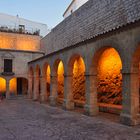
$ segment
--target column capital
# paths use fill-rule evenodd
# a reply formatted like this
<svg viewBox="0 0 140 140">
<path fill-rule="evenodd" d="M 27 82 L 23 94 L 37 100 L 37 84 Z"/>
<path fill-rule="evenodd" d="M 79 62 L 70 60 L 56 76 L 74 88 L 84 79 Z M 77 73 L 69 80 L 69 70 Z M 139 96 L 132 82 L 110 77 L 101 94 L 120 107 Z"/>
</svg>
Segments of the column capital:
<svg viewBox="0 0 140 140">
<path fill-rule="evenodd" d="M 137 70 L 127 70 L 123 69 L 122 68 L 121 73 L 126 75 L 133 74 L 138 74 L 140 72 Z"/>
<path fill-rule="evenodd" d="M 53 77 L 57 77 L 59 75 L 55 74 L 55 75 L 52 74 L 49 76 Z"/>
<path fill-rule="evenodd" d="M 39 75 L 34 75 L 33 77 L 37 78 L 41 77 Z"/>
<path fill-rule="evenodd" d="M 93 73 L 85 72 L 85 74 L 83 75 L 88 76 L 97 76 L 97 73 Z"/>
<path fill-rule="evenodd" d="M 72 74 L 64 74 L 64 77 L 72 77 L 74 75 Z"/>
</svg>

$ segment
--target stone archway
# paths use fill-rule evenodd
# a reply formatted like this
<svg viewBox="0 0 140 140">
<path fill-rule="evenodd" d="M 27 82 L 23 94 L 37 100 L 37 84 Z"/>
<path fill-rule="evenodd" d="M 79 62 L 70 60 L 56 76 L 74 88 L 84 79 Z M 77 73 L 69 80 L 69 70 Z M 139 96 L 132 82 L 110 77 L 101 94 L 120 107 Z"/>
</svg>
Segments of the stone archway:
<svg viewBox="0 0 140 140">
<path fill-rule="evenodd" d="M 79 55 L 73 55 L 70 59 L 68 65 L 68 75 L 72 75 L 72 79 L 71 82 L 68 83 L 71 84 L 71 89 L 68 90 L 72 91 L 68 93 L 72 95 L 68 96 L 72 98 L 70 99 L 74 104 L 73 108 L 74 107 L 83 108 L 85 104 L 86 99 L 85 90 L 85 64 L 83 58 Z"/>
<path fill-rule="evenodd" d="M 34 100 L 37 101 L 35 100 L 40 100 L 41 88 L 41 84 L 40 79 L 41 71 L 39 65 L 36 65 L 34 79 Z"/>
<path fill-rule="evenodd" d="M 6 96 L 6 80 L 4 78 L 0 77 L 0 97 L 5 98 Z"/>
<path fill-rule="evenodd" d="M 56 80 L 57 87 L 57 92 L 56 90 L 57 94 L 57 98 L 56 96 L 57 103 L 62 105 L 63 104 L 64 96 L 64 66 L 62 60 L 58 59 L 59 60 L 56 60 L 53 67 L 54 69 L 53 68 L 54 72 L 54 76 L 56 76 L 56 77 L 57 82 Z"/>
<path fill-rule="evenodd" d="M 20 77 L 14 77 L 16 78 L 12 78 L 10 81 L 10 86 L 9 84 L 10 90 L 10 95 L 12 96 L 23 95 L 27 95 L 28 91 L 28 80 L 26 78 Z"/>
<path fill-rule="evenodd" d="M 47 101 L 48 101 L 48 100 L 50 96 L 50 91 L 51 77 L 51 69 L 49 64 L 47 63 L 45 63 L 43 69 L 43 78 L 44 80 L 42 81 L 46 83 L 42 85 L 46 87 L 41 87 L 46 91 L 42 91 L 46 93 L 44 93 L 45 95 L 44 94 L 45 98 L 44 96 L 45 99 L 43 100 Z"/>
<path fill-rule="evenodd" d="M 135 113 L 139 112 L 140 114 L 140 46 L 139 44 L 135 51 L 132 57 L 131 66 L 131 80 L 130 78 L 131 85 L 130 83 L 131 89 L 131 94 L 134 94 L 129 96 L 131 97 L 135 100 L 132 101 L 136 103 L 133 103 L 133 105 L 135 108 Z"/>
<path fill-rule="evenodd" d="M 106 47 L 102 48 L 95 53 L 93 60 L 92 69 L 92 73 L 96 74 L 97 78 L 96 77 L 97 81 L 97 99 L 100 111 L 118 114 L 120 114 L 122 109 L 122 76 L 121 72 L 122 68 L 122 62 L 118 52 L 113 48 L 111 47 Z"/>
<path fill-rule="evenodd" d="M 28 86 L 28 90 L 29 98 L 33 98 L 33 94 L 34 84 L 34 71 L 32 67 L 29 68 L 28 77 L 28 84 L 29 82 Z"/>
</svg>

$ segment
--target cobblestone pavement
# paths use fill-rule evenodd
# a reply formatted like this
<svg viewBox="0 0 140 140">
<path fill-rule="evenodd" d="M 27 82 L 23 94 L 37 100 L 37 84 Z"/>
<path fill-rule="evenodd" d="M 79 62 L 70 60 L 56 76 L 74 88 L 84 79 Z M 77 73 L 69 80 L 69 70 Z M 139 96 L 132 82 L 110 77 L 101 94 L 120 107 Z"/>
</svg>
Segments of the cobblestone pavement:
<svg viewBox="0 0 140 140">
<path fill-rule="evenodd" d="M 4 101 L 0 103 L 0 140 L 140 140 L 140 126 L 134 127 L 128 127 L 112 121 L 101 116 L 101 115 L 97 117 L 89 117 L 75 112 L 65 111 L 59 108 L 53 107 L 51 107 L 47 105 L 42 105 L 36 102 L 33 102 L 29 100 L 23 99 L 17 99 L 19 100 L 14 100 Z M 113 115 L 112 118 L 114 118 Z"/>
</svg>

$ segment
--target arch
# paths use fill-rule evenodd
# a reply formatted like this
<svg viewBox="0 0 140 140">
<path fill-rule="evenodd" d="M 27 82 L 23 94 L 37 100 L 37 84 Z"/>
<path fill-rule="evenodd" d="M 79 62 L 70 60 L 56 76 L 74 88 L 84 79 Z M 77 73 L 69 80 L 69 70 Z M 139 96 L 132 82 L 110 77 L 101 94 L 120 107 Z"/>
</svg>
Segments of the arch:
<svg viewBox="0 0 140 140">
<path fill-rule="evenodd" d="M 35 74 L 34 87 L 34 100 L 40 100 L 41 88 L 41 80 L 40 82 L 41 71 L 40 66 L 37 64 L 35 68 Z"/>
<path fill-rule="evenodd" d="M 10 80 L 9 86 L 10 94 L 10 95 L 14 96 L 19 95 L 27 95 L 28 91 L 28 79 L 24 77 L 15 77 L 11 79 Z"/>
<path fill-rule="evenodd" d="M 122 107 L 122 72 L 121 74 L 122 66 L 122 61 L 118 51 L 111 46 L 105 46 L 103 47 L 102 47 L 95 52 L 93 57 L 92 62 L 90 69 L 90 74 L 92 74 L 97 76 L 97 81 L 94 83 L 97 83 L 97 85 L 94 85 L 97 90 L 97 96 L 98 100 L 99 108 L 101 111 L 105 111 L 110 112 L 110 110 L 114 113 L 120 114 Z M 116 109 L 116 108 L 120 111 L 115 111 Z"/>
<path fill-rule="evenodd" d="M 57 75 L 57 103 L 58 103 L 62 105 L 64 98 L 64 65 L 62 60 L 61 59 L 57 59 L 54 63 L 53 68 L 53 73 L 56 77 Z"/>
<path fill-rule="evenodd" d="M 28 90 L 29 97 L 32 98 L 33 96 L 34 82 L 34 71 L 32 66 L 30 66 L 28 73 L 28 77 L 29 81 Z"/>
<path fill-rule="evenodd" d="M 0 95 L 3 99 L 3 96 L 5 99 L 6 95 L 6 79 L 2 78 L 1 76 L 0 79 Z"/>
<path fill-rule="evenodd" d="M 35 68 L 35 74 L 36 76 L 40 76 L 41 74 L 41 70 L 39 65 L 37 64 Z"/>
<path fill-rule="evenodd" d="M 132 53 L 131 66 L 131 72 L 129 73 L 133 73 L 131 75 L 130 84 L 131 92 L 130 94 L 131 98 L 133 93 L 133 95 L 135 104 L 135 107 L 138 113 L 140 113 L 140 43 L 139 43 L 136 48 L 133 54 Z"/>
<path fill-rule="evenodd" d="M 46 87 L 45 90 L 46 88 L 46 97 L 48 101 L 50 94 L 50 86 L 51 82 L 50 84 L 51 80 L 51 70 L 50 65 L 46 62 L 43 66 L 43 75 L 45 78 L 46 85 L 45 83 Z"/>
<path fill-rule="evenodd" d="M 34 73 L 34 71 L 32 66 L 30 66 L 29 69 L 28 73 L 31 77 Z"/>
<path fill-rule="evenodd" d="M 85 104 L 86 99 L 85 94 L 85 74 L 86 68 L 84 60 L 81 56 L 82 55 L 77 54 L 73 54 L 75 55 L 72 55 L 68 63 L 68 75 L 72 75 L 72 82 L 70 82 L 71 86 L 69 87 L 73 88 L 68 90 L 71 90 L 71 93 L 68 94 L 71 94 L 72 99 L 70 99 L 74 102 L 74 106 L 77 107 L 81 107 L 83 108 Z"/>
<path fill-rule="evenodd" d="M 67 72 L 70 76 L 71 75 L 73 74 L 72 70 L 73 72 L 73 68 L 75 61 L 76 60 L 80 58 L 82 58 L 82 61 L 85 62 L 83 58 L 80 54 L 75 54 L 71 56 L 68 62 L 68 68 Z M 86 69 L 85 63 L 84 62 L 85 69 Z M 85 71 L 86 71 L 87 70 L 85 70 Z"/>
</svg>

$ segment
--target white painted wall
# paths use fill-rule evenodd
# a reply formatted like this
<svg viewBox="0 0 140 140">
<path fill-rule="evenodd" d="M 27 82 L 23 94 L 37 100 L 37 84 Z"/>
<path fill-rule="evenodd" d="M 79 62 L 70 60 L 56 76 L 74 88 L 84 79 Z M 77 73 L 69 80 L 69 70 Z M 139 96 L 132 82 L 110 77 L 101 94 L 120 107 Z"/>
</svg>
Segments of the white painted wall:
<svg viewBox="0 0 140 140">
<path fill-rule="evenodd" d="M 71 16 L 71 13 L 75 11 L 88 1 L 89 0 L 73 0 L 65 12 L 63 16 L 65 18 L 69 16 L 70 14 Z"/>
<path fill-rule="evenodd" d="M 25 30 L 27 30 L 31 31 L 31 32 L 39 29 L 40 31 L 40 35 L 44 37 L 44 36 L 48 34 L 49 30 L 47 25 L 45 24 L 40 23 L 32 21 L 26 19 L 20 18 L 17 16 L 13 16 L 1 13 L 0 14 L 0 26 L 7 26 L 9 27 L 18 29 L 18 26 L 21 25 L 25 25 Z"/>
</svg>

